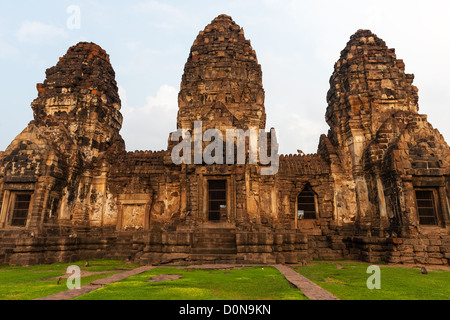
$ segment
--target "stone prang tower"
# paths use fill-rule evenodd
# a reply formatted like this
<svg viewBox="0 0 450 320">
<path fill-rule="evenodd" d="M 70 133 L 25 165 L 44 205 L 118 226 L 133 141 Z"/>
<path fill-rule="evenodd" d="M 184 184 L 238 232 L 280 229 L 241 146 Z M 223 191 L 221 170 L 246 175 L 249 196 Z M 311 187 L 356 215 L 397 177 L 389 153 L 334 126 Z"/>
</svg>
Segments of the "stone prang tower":
<svg viewBox="0 0 450 320">
<path fill-rule="evenodd" d="M 32 104 L 34 119 L 0 156 L 0 264 L 31 264 L 99 258 L 129 258 L 143 264 L 240 263 L 298 263 L 299 259 L 357 259 L 370 262 L 385 261 L 394 263 L 449 264 L 450 236 L 449 200 L 450 196 L 450 149 L 443 137 L 419 112 L 418 90 L 413 84 L 414 75 L 405 74 L 405 65 L 381 39 L 368 30 L 358 30 L 350 39 L 335 66 L 327 98 L 326 120 L 331 130 L 320 137 L 317 154 L 279 155 L 279 170 L 269 175 L 262 174 L 266 166 L 261 160 L 229 163 L 224 161 L 174 162 L 172 155 L 179 142 L 170 138 L 167 150 L 127 152 L 120 131 L 123 119 L 114 71 L 104 50 L 92 43 L 80 43 L 69 50 L 53 68 L 48 69 L 44 83 L 37 85 L 38 97 Z M 215 128 L 219 137 L 199 144 L 201 150 L 225 139 L 231 130 L 243 132 L 261 131 L 255 142 L 267 141 L 272 151 L 278 143 L 266 129 L 265 94 L 262 83 L 262 72 L 256 54 L 241 28 L 229 16 L 220 15 L 198 34 L 189 53 L 181 83 L 177 129 L 195 136 L 196 124 L 201 123 L 200 137 Z M 251 134 L 244 142 L 246 152 L 252 140 Z M 224 155 L 215 148 L 215 159 L 221 160 Z"/>
</svg>

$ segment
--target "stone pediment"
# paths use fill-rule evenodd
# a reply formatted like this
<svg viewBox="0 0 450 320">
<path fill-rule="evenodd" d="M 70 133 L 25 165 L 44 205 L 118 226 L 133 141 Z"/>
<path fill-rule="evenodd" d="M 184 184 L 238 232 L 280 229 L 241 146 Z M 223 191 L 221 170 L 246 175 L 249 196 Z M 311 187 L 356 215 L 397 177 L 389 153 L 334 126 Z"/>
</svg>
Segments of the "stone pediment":
<svg viewBox="0 0 450 320">
<path fill-rule="evenodd" d="M 239 120 L 232 114 L 224 104 L 220 102 L 216 102 L 210 109 L 207 113 L 202 116 L 201 120 L 204 128 L 240 128 L 241 124 Z"/>
</svg>

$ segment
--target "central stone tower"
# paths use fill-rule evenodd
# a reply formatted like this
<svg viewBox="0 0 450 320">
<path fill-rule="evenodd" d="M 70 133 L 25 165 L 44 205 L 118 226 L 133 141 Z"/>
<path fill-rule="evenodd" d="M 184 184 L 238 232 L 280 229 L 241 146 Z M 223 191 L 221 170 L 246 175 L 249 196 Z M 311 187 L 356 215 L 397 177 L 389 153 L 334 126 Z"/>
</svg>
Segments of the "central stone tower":
<svg viewBox="0 0 450 320">
<path fill-rule="evenodd" d="M 183 75 L 179 97 L 178 127 L 189 130 L 193 128 L 193 122 L 203 120 L 204 122 L 216 116 L 229 118 L 234 122 L 228 124 L 233 127 L 264 129 L 266 124 L 266 116 L 264 104 L 265 95 L 262 84 L 262 72 L 255 53 L 249 41 L 245 39 L 243 28 L 239 27 L 228 15 L 220 15 L 199 34 L 192 47 Z M 214 114 L 210 114 L 212 109 Z"/>
</svg>

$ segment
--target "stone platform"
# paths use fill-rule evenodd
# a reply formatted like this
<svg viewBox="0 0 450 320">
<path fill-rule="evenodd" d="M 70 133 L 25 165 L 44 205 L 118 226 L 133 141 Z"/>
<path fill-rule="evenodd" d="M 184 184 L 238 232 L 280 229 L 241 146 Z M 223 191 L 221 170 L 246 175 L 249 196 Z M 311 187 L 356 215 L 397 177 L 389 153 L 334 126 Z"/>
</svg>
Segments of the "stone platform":
<svg viewBox="0 0 450 320">
<path fill-rule="evenodd" d="M 383 261 L 390 263 L 448 265 L 450 258 L 448 250 L 450 246 L 450 235 L 443 233 L 432 233 L 416 238 L 391 238 L 355 236 L 325 236 L 307 235 L 297 232 L 244 232 L 231 227 L 218 226 L 209 228 L 200 227 L 190 231 L 123 233 L 111 231 L 107 233 L 99 230 L 81 231 L 55 234 L 56 230 L 48 230 L 39 234 L 33 232 L 29 233 L 17 230 L 0 230 L 0 265 L 30 265 L 98 259 L 126 259 L 144 265 L 226 264 L 246 263 L 257 264 L 295 264 L 302 260 L 323 259 L 348 259 L 364 261 L 373 263 Z"/>
</svg>

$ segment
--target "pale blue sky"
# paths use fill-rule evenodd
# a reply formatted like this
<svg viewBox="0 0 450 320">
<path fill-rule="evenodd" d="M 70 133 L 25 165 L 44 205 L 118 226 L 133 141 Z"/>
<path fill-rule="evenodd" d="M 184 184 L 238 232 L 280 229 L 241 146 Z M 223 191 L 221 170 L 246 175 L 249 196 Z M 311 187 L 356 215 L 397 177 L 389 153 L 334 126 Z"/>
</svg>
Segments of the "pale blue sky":
<svg viewBox="0 0 450 320">
<path fill-rule="evenodd" d="M 419 87 L 420 112 L 429 115 L 429 120 L 446 138 L 450 139 L 450 85 L 448 78 L 450 71 L 450 25 L 448 1 L 338 1 L 256 0 L 216 1 L 212 0 L 158 1 L 49 1 L 1 1 L 0 6 L 0 67 L 2 71 L 0 82 L 0 150 L 4 150 L 32 119 L 30 104 L 37 96 L 36 83 L 44 82 L 46 69 L 54 66 L 70 47 L 80 41 L 94 41 L 109 53 L 122 99 L 123 128 L 121 133 L 129 150 L 166 150 L 169 133 L 176 130 L 177 96 L 185 63 L 197 34 L 219 14 L 229 14 L 245 31 L 246 37 L 251 40 L 263 70 L 263 80 L 266 96 L 267 128 L 274 127 L 278 130 L 281 153 L 296 153 L 298 148 L 307 153 L 316 152 L 320 134 L 328 132 L 324 117 L 327 105 L 326 96 L 333 67 L 351 35 L 359 29 L 370 29 L 385 41 L 389 47 L 396 48 L 397 57 L 405 60 L 407 72 L 416 74 L 415 85 Z M 81 29 L 69 29 L 67 7 L 77 5 L 81 11 Z"/>
</svg>

